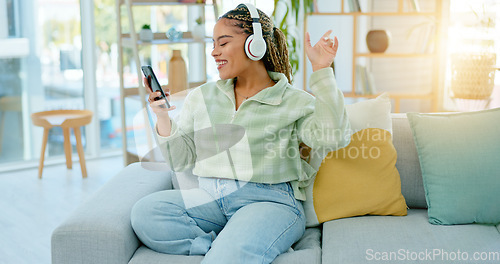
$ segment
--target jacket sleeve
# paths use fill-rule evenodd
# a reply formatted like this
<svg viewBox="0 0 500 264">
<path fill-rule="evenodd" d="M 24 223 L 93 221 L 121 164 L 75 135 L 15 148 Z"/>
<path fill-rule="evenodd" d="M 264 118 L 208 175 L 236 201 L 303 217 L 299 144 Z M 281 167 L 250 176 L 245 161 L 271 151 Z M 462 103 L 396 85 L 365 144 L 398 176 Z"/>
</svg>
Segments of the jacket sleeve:
<svg viewBox="0 0 500 264">
<path fill-rule="evenodd" d="M 345 107 L 343 93 L 338 89 L 332 68 L 327 68 L 316 71 L 311 75 L 309 83 L 311 89 L 315 97 L 314 103 L 310 106 L 306 106 L 306 114 L 299 120 L 297 125 L 299 138 L 305 144 L 314 149 L 322 148 L 331 151 L 348 146 L 351 136 L 349 119 Z"/>
<path fill-rule="evenodd" d="M 181 111 L 175 120 L 171 119 L 171 135 L 167 137 L 160 136 L 155 128 L 158 145 L 164 158 L 173 171 L 182 171 L 193 167 L 196 159 L 196 149 L 194 141 L 194 118 L 192 112 L 192 92 L 185 99 Z"/>
</svg>

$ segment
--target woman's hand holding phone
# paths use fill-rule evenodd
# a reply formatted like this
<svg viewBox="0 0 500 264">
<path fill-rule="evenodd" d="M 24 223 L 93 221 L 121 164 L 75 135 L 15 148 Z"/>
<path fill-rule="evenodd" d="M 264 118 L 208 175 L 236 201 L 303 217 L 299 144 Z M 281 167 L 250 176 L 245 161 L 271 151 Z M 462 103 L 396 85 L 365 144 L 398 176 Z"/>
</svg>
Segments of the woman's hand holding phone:
<svg viewBox="0 0 500 264">
<path fill-rule="evenodd" d="M 162 98 L 162 94 L 158 91 L 154 92 L 149 83 L 151 82 L 145 77 L 143 77 L 143 82 L 146 89 L 149 94 L 148 99 L 149 104 L 150 102 L 150 106 L 154 113 L 159 117 L 159 115 L 168 115 L 168 112 L 173 110 L 177 108 L 173 105 L 169 108 L 166 107 L 166 103 L 165 99 L 170 101 L 170 94 L 168 88 L 165 92 L 165 94 L 167 98 Z"/>
<path fill-rule="evenodd" d="M 149 80 L 145 77 L 143 77 L 143 82 L 146 89 L 149 94 L 148 101 L 152 110 L 157 116 L 157 131 L 159 135 L 165 137 L 170 136 L 171 132 L 171 121 L 168 112 L 177 108 L 173 105 L 169 108 L 166 107 L 166 99 L 170 100 L 169 90 L 166 90 L 165 92 L 167 98 L 162 98 L 162 95 L 160 91 L 154 92 L 151 87 Z"/>
</svg>

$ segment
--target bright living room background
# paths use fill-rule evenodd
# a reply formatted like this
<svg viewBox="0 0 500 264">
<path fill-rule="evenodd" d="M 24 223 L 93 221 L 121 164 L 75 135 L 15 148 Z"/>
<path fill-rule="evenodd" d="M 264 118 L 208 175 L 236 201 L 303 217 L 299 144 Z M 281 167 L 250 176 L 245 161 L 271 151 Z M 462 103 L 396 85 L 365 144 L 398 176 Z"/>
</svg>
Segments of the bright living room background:
<svg viewBox="0 0 500 264">
<path fill-rule="evenodd" d="M 116 80 L 116 59 L 115 34 L 108 31 L 115 28 L 114 2 L 96 0 L 93 7 L 88 7 L 89 1 L 60 0 L 56 1 L 40 0 L 27 1 L 19 0 L 0 0 L 0 25 L 8 25 L 7 29 L 0 29 L 0 35 L 7 33 L 9 39 L 0 39 L 0 96 L 22 97 L 21 111 L 5 111 L 4 133 L 0 138 L 3 144 L 0 159 L 1 186 L 8 192 L 2 196 L 2 209 L 4 217 L 22 227 L 26 236 L 14 235 L 20 240 L 13 240 L 8 231 L 13 227 L 2 223 L 0 231 L 4 245 L 0 262 L 9 254 L 16 254 L 17 259 L 27 260 L 32 256 L 46 256 L 27 263 L 50 263 L 50 235 L 53 229 L 73 209 L 116 172 L 115 167 L 105 163 L 111 159 L 101 159 L 108 155 L 121 155 L 120 138 L 113 138 L 113 131 L 120 130 L 118 106 L 98 101 L 95 97 L 108 100 L 113 104 L 119 101 Z M 36 179 L 36 169 L 11 172 L 6 170 L 37 166 L 38 145 L 32 146 L 41 136 L 41 132 L 32 128 L 29 115 L 36 109 L 52 109 L 49 101 L 53 101 L 57 107 L 74 108 L 104 107 L 112 110 L 107 116 L 105 112 L 99 112 L 94 121 L 98 123 L 86 128 L 86 156 L 90 159 L 89 170 L 94 169 L 109 176 L 100 178 L 95 174 L 84 180 L 79 177 L 78 170 L 73 169 L 73 173 L 63 174 L 67 171 L 64 165 L 48 167 L 43 180 Z M 467 1 L 451 0 L 450 11 L 461 22 L 463 13 L 470 13 L 469 4 L 480 7 L 481 3 L 494 4 L 496 1 Z M 449 47 L 457 43 L 459 38 L 474 37 L 474 27 L 450 23 L 450 27 L 457 26 L 456 34 L 449 33 Z M 52 150 L 48 164 L 63 164 L 62 148 L 57 149 L 61 141 L 61 133 L 52 134 Z M 96 69 L 83 68 L 88 52 L 93 49 L 97 50 Z M 497 84 L 490 107 L 499 106 L 498 73 Z M 224 1 L 223 11 L 233 8 L 240 1 Z M 269 4 L 273 1 L 256 1 L 259 8 Z M 331 4 L 329 0 L 318 0 L 322 7 Z M 112 123 L 109 130 L 103 129 L 103 122 Z M 105 45 L 99 42 L 107 37 L 112 40 Z M 495 33 L 489 36 L 498 37 L 498 27 L 495 22 Z M 497 16 L 498 5 L 489 10 Z M 79 48 L 83 54 L 83 62 L 78 58 Z M 3 49 L 9 45 L 15 45 L 15 49 Z M 95 40 L 89 43 L 88 36 L 94 36 Z M 94 78 L 97 83 L 93 86 L 89 78 Z M 464 35 L 464 26 L 471 29 Z M 6 59 L 5 53 L 16 57 Z M 113 159 L 115 166 L 121 159 Z M 455 103 L 450 100 L 450 110 Z M 494 43 L 498 52 L 498 40 Z M 10 188 L 15 195 L 9 196 Z M 44 35 L 48 30 L 50 39 Z M 88 23 L 94 20 L 95 27 Z M 8 263 L 23 263 L 21 260 Z M 28 217 L 19 218 L 23 213 Z M 106 81 L 98 81 L 106 76 Z M 46 23 L 40 17 L 50 21 Z M 376 0 L 390 2 L 393 0 Z M 104 164 L 91 165 L 96 162 Z M 318 29 L 318 34 L 324 29 Z"/>
<path fill-rule="evenodd" d="M 44 110 L 63 109 L 90 109 L 96 113 L 92 123 L 83 130 L 86 157 L 90 159 L 121 154 L 121 137 L 116 38 L 116 19 L 115 0 L 79 1 L 40 0 L 32 1 L 10 0 L 0 0 L 0 25 L 7 25 L 0 28 L 0 43 L 3 47 L 0 51 L 0 98 L 17 100 L 19 106 L 12 109 L 1 109 L 3 125 L 0 132 L 0 171 L 37 166 L 42 134 L 40 129 L 33 127 L 30 117 L 31 113 Z M 453 52 L 478 49 L 477 43 L 471 43 L 471 39 L 492 39 L 494 52 L 499 50 L 498 4 L 492 0 L 471 1 L 461 0 L 444 0 L 443 4 L 450 7 L 444 10 L 443 19 L 449 19 L 449 27 L 446 54 L 448 60 Z M 49 148 L 47 164 L 63 163 L 62 130 L 52 129 L 49 138 Z M 450 84 L 449 61 L 446 66 L 447 78 L 443 88 L 443 112 L 456 110 L 456 102 L 449 97 Z M 487 34 L 483 32 L 480 24 L 475 23 L 471 10 L 479 11 L 479 15 L 488 16 L 494 19 Z M 166 27 L 187 19 L 182 12 L 171 12 L 165 11 Z M 251 1 L 270 16 L 274 7 L 273 1 L 255 0 Z M 156 14 L 154 8 L 145 7 L 138 23 L 148 23 Z M 228 0 L 218 1 L 221 14 L 233 8 L 242 1 Z M 489 103 L 490 108 L 499 105 L 499 78 L 497 73 L 495 88 L 492 99 Z M 339 1 L 317 0 L 321 10 L 339 7 Z M 314 41 L 326 28 L 309 25 Z M 302 61 L 294 85 L 301 89 L 303 65 Z M 208 67 L 208 81 L 218 78 L 214 67 Z M 388 83 L 396 81 L 398 76 L 381 76 Z M 424 112 L 429 110 L 424 106 L 417 105 L 411 109 Z M 207 30 L 215 22 L 213 17 L 207 16 Z M 345 45 L 349 45 L 350 36 L 339 36 Z M 396 4 L 398 0 L 383 0 L 386 5 Z M 339 86 L 343 85 L 343 76 L 338 76 Z M 188 58 L 188 63 L 196 63 L 196 58 Z M 482 14 L 481 11 L 484 4 L 488 7 Z M 129 74 L 128 79 L 134 79 L 133 74 Z M 429 1 L 420 0 L 422 4 Z"/>
<path fill-rule="evenodd" d="M 121 127 L 117 57 L 116 4 L 114 0 L 81 1 L 77 0 L 37 0 L 33 1 L 11 0 L 0 0 L 0 80 L 0 100 L 15 100 L 17 107 L 8 109 L 0 108 L 1 127 L 0 138 L 0 172 L 15 169 L 37 167 L 42 139 L 42 129 L 32 126 L 30 114 L 39 111 L 62 109 L 92 109 L 95 114 L 91 124 L 82 129 L 86 158 L 90 159 L 122 154 Z M 52 128 L 49 135 L 46 164 L 58 164 L 64 161 L 63 136 L 61 128 Z M 187 20 L 186 13 L 165 10 L 165 28 Z M 137 23 L 149 23 L 158 13 L 157 7 L 143 7 Z M 221 14 L 235 7 L 239 1 L 227 0 L 218 1 Z M 269 14 L 273 13 L 273 2 L 258 0 L 252 2 Z M 208 79 L 213 80 L 218 75 L 214 67 L 209 67 Z M 132 82 L 138 82 L 135 73 L 128 73 L 125 78 Z M 207 17 L 207 29 L 214 25 L 214 19 L 212 15 Z M 187 62 L 196 63 L 195 57 Z"/>
</svg>

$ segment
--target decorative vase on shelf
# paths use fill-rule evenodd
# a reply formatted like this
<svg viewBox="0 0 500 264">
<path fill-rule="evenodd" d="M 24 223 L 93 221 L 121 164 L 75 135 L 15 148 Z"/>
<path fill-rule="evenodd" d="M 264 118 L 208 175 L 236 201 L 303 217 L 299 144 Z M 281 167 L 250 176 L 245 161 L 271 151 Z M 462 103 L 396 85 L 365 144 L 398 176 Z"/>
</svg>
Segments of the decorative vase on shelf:
<svg viewBox="0 0 500 264">
<path fill-rule="evenodd" d="M 171 27 L 166 33 L 166 37 L 170 40 L 176 42 L 174 41 L 179 41 L 183 36 L 183 32 L 179 31 L 177 31 L 175 27 Z"/>
<path fill-rule="evenodd" d="M 371 30 L 367 33 L 366 37 L 366 41 L 367 45 L 369 51 L 373 53 L 382 53 L 386 51 L 389 45 L 391 36 L 390 37 L 390 33 L 386 30 Z"/>
<path fill-rule="evenodd" d="M 139 32 L 139 39 L 142 41 L 147 42 L 151 42 L 153 39 L 153 35 L 154 37 L 152 30 L 151 30 L 149 25 L 143 25 L 140 31 Z"/>
<path fill-rule="evenodd" d="M 171 94 L 177 93 L 187 89 L 188 87 L 187 69 L 186 64 L 181 54 L 181 50 L 173 50 L 171 58 L 168 65 L 168 77 L 169 81 L 168 86 Z"/>
<path fill-rule="evenodd" d="M 205 30 L 204 25 L 198 25 L 194 26 L 192 34 L 195 41 L 202 41 L 205 37 Z"/>
</svg>

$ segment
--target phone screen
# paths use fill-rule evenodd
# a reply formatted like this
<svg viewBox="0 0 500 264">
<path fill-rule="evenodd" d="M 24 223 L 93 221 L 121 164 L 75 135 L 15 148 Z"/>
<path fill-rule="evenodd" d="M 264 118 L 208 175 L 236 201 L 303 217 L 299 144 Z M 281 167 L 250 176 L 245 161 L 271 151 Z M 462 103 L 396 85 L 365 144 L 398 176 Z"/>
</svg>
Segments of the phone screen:
<svg viewBox="0 0 500 264">
<path fill-rule="evenodd" d="M 141 69 L 144 75 L 148 80 L 150 86 L 154 92 L 160 91 L 162 99 L 164 98 L 166 103 L 166 107 L 170 109 L 170 105 L 166 96 L 153 71 L 151 66 L 147 65 L 149 66 L 142 66 Z"/>
</svg>

